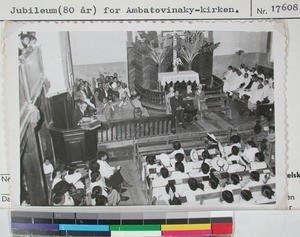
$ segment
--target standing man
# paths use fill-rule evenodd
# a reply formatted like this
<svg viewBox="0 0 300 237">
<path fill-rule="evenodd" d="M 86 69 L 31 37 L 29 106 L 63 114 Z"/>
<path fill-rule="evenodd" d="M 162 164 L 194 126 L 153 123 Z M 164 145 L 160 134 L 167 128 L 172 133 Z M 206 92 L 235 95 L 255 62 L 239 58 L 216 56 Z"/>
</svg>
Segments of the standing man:
<svg viewBox="0 0 300 237">
<path fill-rule="evenodd" d="M 88 106 L 86 102 L 81 100 L 77 100 L 76 103 L 77 103 L 77 107 L 74 111 L 73 116 L 73 127 L 77 127 L 79 123 L 82 119 L 84 117 L 89 117 L 90 115 L 87 110 L 87 106 Z"/>
<path fill-rule="evenodd" d="M 170 98 L 170 102 L 172 113 L 173 118 L 172 119 L 172 124 L 174 127 L 175 123 L 176 116 L 179 122 L 179 125 L 182 125 L 183 128 L 186 129 L 186 127 L 184 123 L 184 117 L 183 119 L 184 113 L 185 104 L 182 97 L 182 96 L 179 95 L 179 91 L 177 88 L 174 93 L 174 96 Z"/>
</svg>

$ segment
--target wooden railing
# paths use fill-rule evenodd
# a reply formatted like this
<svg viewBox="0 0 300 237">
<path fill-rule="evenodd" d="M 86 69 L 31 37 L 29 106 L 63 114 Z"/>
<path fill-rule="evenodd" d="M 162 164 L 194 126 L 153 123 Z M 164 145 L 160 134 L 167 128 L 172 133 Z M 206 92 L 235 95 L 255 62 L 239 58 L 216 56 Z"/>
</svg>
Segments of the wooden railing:
<svg viewBox="0 0 300 237">
<path fill-rule="evenodd" d="M 98 142 L 101 143 L 111 142 L 118 141 L 122 141 L 140 138 L 170 134 L 171 132 L 171 123 L 172 115 L 163 115 L 161 116 L 153 116 L 144 118 L 140 118 L 124 120 L 113 121 L 109 123 L 104 125 L 103 127 L 99 129 L 98 138 Z"/>
<path fill-rule="evenodd" d="M 135 83 L 135 88 L 136 92 L 140 94 L 142 98 L 142 102 L 147 106 L 147 104 L 159 107 L 161 107 L 165 108 L 165 92 L 163 92 L 155 91 L 143 88 L 139 83 Z"/>
<path fill-rule="evenodd" d="M 213 76 L 213 85 L 210 89 L 210 87 L 207 87 L 205 90 L 205 94 L 208 95 L 217 94 L 221 94 L 223 90 L 223 84 L 224 84 L 223 80 L 218 77 L 214 75 Z"/>
</svg>

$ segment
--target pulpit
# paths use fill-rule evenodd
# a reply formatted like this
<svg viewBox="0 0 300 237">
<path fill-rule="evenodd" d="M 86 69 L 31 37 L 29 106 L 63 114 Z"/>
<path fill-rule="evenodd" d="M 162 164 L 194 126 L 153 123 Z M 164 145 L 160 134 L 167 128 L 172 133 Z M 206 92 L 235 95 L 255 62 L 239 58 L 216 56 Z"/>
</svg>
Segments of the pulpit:
<svg viewBox="0 0 300 237">
<path fill-rule="evenodd" d="M 85 130 L 80 128 L 70 129 L 64 129 L 56 128 L 52 125 L 50 125 L 49 130 L 52 138 L 54 151 L 56 159 L 59 163 L 65 164 L 69 164 L 75 161 L 81 161 L 85 162 L 96 158 L 97 152 L 97 140 L 98 131 L 97 129 L 91 130 Z"/>
<path fill-rule="evenodd" d="M 96 158 L 97 152 L 97 144 L 98 140 L 97 137 L 99 124 L 97 122 L 97 126 L 91 127 L 79 128 L 72 125 L 73 104 L 73 100 L 69 93 L 65 93 L 57 95 L 50 98 L 51 112 L 52 110 L 53 123 L 50 124 L 48 128 L 51 136 L 55 157 L 57 162 L 64 164 L 69 164 L 75 161 L 81 161 L 85 162 Z"/>
</svg>

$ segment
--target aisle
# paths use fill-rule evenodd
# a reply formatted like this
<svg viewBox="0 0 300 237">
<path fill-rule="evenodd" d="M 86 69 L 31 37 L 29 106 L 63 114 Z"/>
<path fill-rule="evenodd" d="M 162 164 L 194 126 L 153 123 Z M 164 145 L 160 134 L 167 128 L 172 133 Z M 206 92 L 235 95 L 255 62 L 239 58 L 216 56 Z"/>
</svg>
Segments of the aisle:
<svg viewBox="0 0 300 237">
<path fill-rule="evenodd" d="M 145 196 L 145 192 L 142 189 L 142 185 L 140 179 L 139 174 L 135 165 L 132 160 L 127 160 L 123 161 L 119 161 L 111 162 L 109 163 L 113 166 L 117 166 L 120 165 L 122 168 L 121 172 L 125 180 L 129 182 L 129 183 L 134 187 L 128 188 L 128 190 L 122 194 L 125 196 L 131 197 L 128 201 L 119 203 L 119 206 L 143 205 L 147 205 L 147 201 Z"/>
</svg>

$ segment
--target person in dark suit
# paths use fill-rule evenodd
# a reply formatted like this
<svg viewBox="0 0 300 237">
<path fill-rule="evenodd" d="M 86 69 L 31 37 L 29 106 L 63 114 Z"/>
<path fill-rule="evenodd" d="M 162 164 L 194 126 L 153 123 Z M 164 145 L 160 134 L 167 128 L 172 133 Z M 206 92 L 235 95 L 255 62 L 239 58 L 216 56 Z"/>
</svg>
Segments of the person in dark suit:
<svg viewBox="0 0 300 237">
<path fill-rule="evenodd" d="M 87 103 L 81 100 L 77 100 L 76 102 L 77 104 L 77 108 L 74 110 L 73 115 L 73 127 L 77 127 L 79 123 L 82 119 L 84 117 L 90 117 L 90 115 L 87 109 L 88 106 Z"/>
<path fill-rule="evenodd" d="M 170 103 L 173 117 L 172 121 L 174 126 L 175 124 L 175 118 L 177 117 L 178 120 L 180 125 L 182 125 L 183 128 L 186 129 L 186 127 L 184 123 L 184 117 L 183 119 L 184 113 L 185 104 L 182 97 L 182 96 L 179 95 L 179 92 L 177 88 L 174 93 L 174 96 L 170 98 Z"/>
<path fill-rule="evenodd" d="M 100 84 L 99 82 L 99 86 L 97 90 L 98 90 L 98 97 L 99 101 L 103 101 L 104 98 L 108 98 L 108 94 L 104 88 L 102 81 Z"/>
<path fill-rule="evenodd" d="M 89 82 L 85 81 L 84 82 L 84 91 L 85 93 L 87 98 L 90 99 L 91 99 L 93 95 L 92 96 L 92 92 L 90 88 Z"/>
</svg>

